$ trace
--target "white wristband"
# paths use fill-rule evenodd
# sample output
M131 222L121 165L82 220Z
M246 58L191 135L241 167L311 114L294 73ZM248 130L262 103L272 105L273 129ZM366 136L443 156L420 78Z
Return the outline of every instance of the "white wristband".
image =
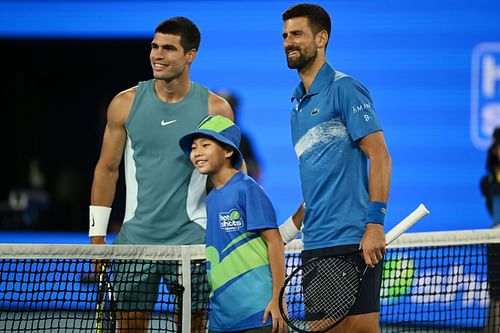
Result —
M95 206L90 205L89 208L89 237L98 236L106 236L108 224L111 212L111 207Z
M287 243L293 240L297 235L300 231L295 225L292 219L291 215L285 222L283 222L279 228L279 231L284 242Z

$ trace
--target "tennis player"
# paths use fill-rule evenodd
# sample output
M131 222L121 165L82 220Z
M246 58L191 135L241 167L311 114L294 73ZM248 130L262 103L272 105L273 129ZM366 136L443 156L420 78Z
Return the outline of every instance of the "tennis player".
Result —
M300 162L301 183L305 207L305 218L303 223L304 261L321 255L356 252L351 256L363 268L365 263L372 268L366 274L361 287L361 294L348 316L333 332L366 333L379 332L379 298L383 257L385 253L384 221L389 190L391 170L391 161L380 124L368 90L354 78L335 69L326 60L326 49L330 38L331 22L329 15L322 7L312 4L297 4L286 10L282 16L284 24L282 35L288 67L297 70L301 81L292 95L293 107L291 114L292 142Z
M101 153L95 169L91 195L89 235L93 244L103 244L114 198L120 163L125 159L126 205L124 221L114 243L119 244L164 244L169 245L204 244L205 238L206 214L204 201L206 196L206 176L199 174L178 146L179 138L195 129L200 120L209 114L220 114L233 120L233 113L228 103L222 98L212 93L205 87L190 80L190 68L196 57L200 41L200 31L192 21L184 17L175 17L162 22L157 26L151 43L150 60L154 79L142 82L136 86L119 93L111 102L107 111L107 124L105 129ZM123 266L115 276L114 286L119 312L119 328L128 332L147 332L151 313L157 299L160 276L169 277L168 271L157 265L136 266L131 263ZM203 272L193 273L193 309L192 322L193 332L205 332L205 317L208 294L204 295L204 289L208 290L203 266Z
M183 137L180 141L180 146L196 168L202 174L207 174L215 187L208 195L206 202L208 220L207 224L206 249L208 278L211 289L210 298L209 327L210 332L285 332L286 325L280 315L278 299L280 288L285 278L284 253L284 245L279 231L273 206L261 187L250 176L238 171L244 158L238 148L241 136L239 128L229 119L222 116L208 116L195 131Z

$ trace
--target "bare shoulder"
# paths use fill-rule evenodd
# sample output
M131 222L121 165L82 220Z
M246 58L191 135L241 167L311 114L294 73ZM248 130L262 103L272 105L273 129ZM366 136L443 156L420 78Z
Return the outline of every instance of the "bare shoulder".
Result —
M209 93L208 100L208 113L212 115L221 115L226 117L234 121L234 114L232 109L229 103L222 97L210 91Z
M111 104L116 104L121 107L124 106L131 106L135 96L137 90L137 86L135 86L120 92L115 96L111 102Z
M108 121L116 121L121 123L125 123L129 113L137 90L137 86L133 87L120 92L113 98L108 107Z

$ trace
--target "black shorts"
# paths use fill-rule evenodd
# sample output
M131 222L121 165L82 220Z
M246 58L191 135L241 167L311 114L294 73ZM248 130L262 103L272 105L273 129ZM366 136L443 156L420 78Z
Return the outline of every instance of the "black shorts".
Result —
M359 297L349 312L348 315L362 314L376 312L380 312L380 292L382 276L383 260L382 260L372 269L368 268L365 274L361 284ZM308 250L304 250L302 253L302 257L303 263L314 258L327 255L346 255L358 266L360 271L363 272L366 266L364 260L358 251L359 247L358 243L351 245L345 245L327 248Z

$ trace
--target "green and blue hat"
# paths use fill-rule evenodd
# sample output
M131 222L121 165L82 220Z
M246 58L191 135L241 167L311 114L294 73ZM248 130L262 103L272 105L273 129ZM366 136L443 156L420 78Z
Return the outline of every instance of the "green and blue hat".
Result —
M179 142L180 147L189 158L191 152L192 142L197 135L201 135L209 137L215 140L228 145L234 148L233 166L238 170L241 166L243 161L243 157L238 147L240 146L241 134L239 127L231 120L221 115L209 115L201 121L196 130L182 137Z

